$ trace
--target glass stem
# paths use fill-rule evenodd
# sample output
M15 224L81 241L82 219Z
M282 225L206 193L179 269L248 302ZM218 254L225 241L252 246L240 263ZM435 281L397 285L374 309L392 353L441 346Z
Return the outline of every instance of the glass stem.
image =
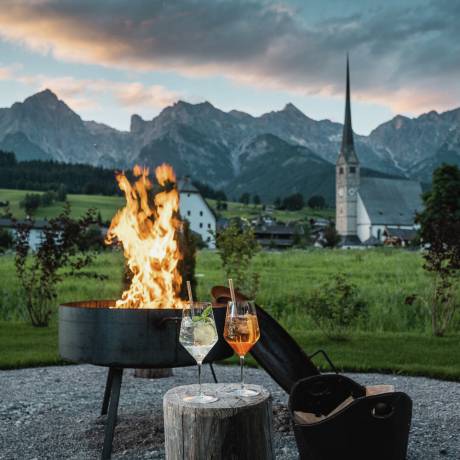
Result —
M244 387L244 355L242 356L240 356L240 362L241 376L240 381L241 379L241 389L245 388Z
M199 395L202 396L202 392L201 377L201 363L198 363L198 372L199 388Z

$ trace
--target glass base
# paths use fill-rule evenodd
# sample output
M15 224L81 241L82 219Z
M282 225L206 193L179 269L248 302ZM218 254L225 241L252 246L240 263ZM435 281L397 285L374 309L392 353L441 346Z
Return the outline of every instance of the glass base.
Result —
M234 388L228 391L228 393L234 395L242 397L253 397L259 395L260 393L259 391L245 387L241 388L241 387L237 388Z
M201 404L205 404L214 402L218 400L218 398L214 396L203 394L198 394L196 395L190 395L183 397L183 400L187 402L197 403Z

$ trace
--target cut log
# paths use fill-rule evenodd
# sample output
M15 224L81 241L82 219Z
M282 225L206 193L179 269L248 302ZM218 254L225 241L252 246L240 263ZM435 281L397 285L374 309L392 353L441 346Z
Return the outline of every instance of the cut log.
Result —
M204 460L208 459L217 460L270 460L275 459L272 444L272 410L270 393L262 387L254 385L248 386L259 391L259 395L249 398L242 398L228 393L228 388L236 388L236 384L203 384L203 391L219 398L216 402L205 404L198 404L184 401L182 397L198 393L198 385L179 386L170 390L165 394L163 401L165 433L165 447L167 460Z
M141 378L146 378L153 379L171 377L173 374L172 368L148 368L144 369L135 369L134 372L134 377Z

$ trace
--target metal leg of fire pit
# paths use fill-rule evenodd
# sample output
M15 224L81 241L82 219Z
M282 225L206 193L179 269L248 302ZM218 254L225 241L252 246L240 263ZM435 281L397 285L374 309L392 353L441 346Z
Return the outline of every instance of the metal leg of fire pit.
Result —
M209 364L212 374L213 378L215 383L219 383L218 382L212 362L209 363Z
M119 368L109 368L112 375L110 378L110 372L107 381L107 386L109 386L109 379L110 381L110 386L108 412L105 428L104 442L101 460L107 460L111 458L112 446L114 432L117 419L118 406L123 373L123 369Z
M108 406L109 404L112 387L114 369L113 368L109 368L105 389L103 402L101 411L101 415L103 415L107 414Z

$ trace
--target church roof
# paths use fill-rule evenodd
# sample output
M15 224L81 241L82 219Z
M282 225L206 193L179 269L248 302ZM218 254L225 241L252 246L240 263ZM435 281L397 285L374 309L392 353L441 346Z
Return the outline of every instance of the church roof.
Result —
M422 201L421 197L422 191L420 183L413 181L401 179L366 177L362 177L359 189L359 194L368 214L372 224L389 225L413 225L416 211L420 211L422 207Z

